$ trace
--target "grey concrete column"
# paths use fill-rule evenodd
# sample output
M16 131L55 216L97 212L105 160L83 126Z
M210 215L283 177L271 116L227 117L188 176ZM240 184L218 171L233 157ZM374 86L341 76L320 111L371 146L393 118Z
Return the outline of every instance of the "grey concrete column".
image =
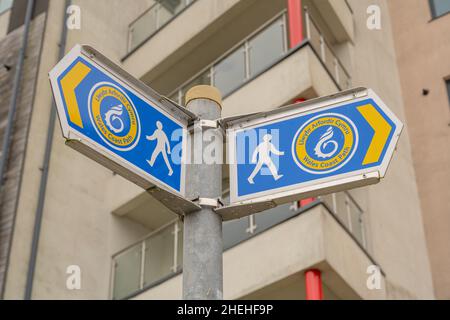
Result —
M218 300L223 298L223 268L222 255L223 251L222 236L222 218L213 211L213 207L206 205L202 205L202 210L184 216L183 278L183 299L190 300ZM187 193L190 198L219 199L222 194L222 161L223 139L220 129L204 127L196 130L191 141L191 163L187 167ZM216 88L209 86L197 86L188 91L186 95L186 108L194 113L202 120L218 120L221 115L221 94ZM218 153L214 158L220 161L211 161L211 149Z

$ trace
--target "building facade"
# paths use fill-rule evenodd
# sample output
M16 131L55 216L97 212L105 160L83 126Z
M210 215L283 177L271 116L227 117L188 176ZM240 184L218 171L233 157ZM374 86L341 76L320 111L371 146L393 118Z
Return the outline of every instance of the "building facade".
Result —
M448 164L450 160L449 142L450 138L449 128L450 124L450 62L448 58L450 54L450 2L437 0L425 1L416 0L404 8L399 1L388 2L392 17L394 37L403 98L405 105L406 117L411 137L413 160L422 209L423 218L436 297L440 299L450 299L450 276L448 272L450 265L450 254L446 244L450 242L450 236L448 230L450 223L450 168Z
M209 84L218 87L223 95L223 117L273 109L297 101L334 93L352 87L372 87L401 120L407 122L387 1L362 0L133 0L81 0L65 1L35 1L37 6L30 27L30 32L42 25L30 89L20 91L21 96L29 92L32 101L18 106L29 118L26 131L16 116L13 136L22 132L24 142L20 152L2 152L8 158L8 168L17 175L12 192L6 185L14 180L4 178L2 189L0 277L4 299L181 299L183 228L182 221L143 190L116 174L66 147L58 125L52 117L52 98L47 73L60 59L60 46L66 52L78 43L91 45L136 77L162 94L183 105L185 91L198 84ZM245 218L224 223L224 298L229 299L305 299L305 271L320 270L324 299L433 299L434 293L411 150L409 128L406 124L386 178L380 184L289 204ZM2 25L8 25L0 44L7 51L15 33L20 38L27 26L16 22L28 1L15 0ZM367 27L368 7L374 3L380 11L383 25L378 31ZM67 282L74 268L81 271L81 289L72 289ZM380 270L380 287L374 288L368 284L373 266ZM2 124L11 104L2 94ZM228 180L225 173L223 201L227 201ZM14 199L14 205L6 208L8 198ZM33 56L27 53L26 62Z

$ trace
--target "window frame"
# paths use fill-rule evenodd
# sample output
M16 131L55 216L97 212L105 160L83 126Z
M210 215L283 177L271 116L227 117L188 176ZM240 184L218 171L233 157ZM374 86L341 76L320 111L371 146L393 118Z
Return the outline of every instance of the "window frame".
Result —
M450 105L450 76L445 78L444 79L445 85L447 92L449 107Z
M429 4L430 11L431 15L431 20L434 20L444 16L450 14L450 10L449 10L446 12L441 14L437 14L436 8L434 0L428 0Z

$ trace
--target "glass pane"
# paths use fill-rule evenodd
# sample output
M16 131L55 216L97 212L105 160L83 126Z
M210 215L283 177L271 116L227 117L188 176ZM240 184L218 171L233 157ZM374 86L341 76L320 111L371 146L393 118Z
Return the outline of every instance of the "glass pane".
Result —
M349 203L350 214L351 218L352 228L352 233L356 238L361 245L364 245L363 234L364 234L362 228L363 228L362 219L362 214L358 207L354 204L354 202L350 200Z
M210 72L209 70L206 70L191 81L182 88L182 96L184 101L184 97L187 91L193 87L199 85L211 85Z
M326 42L324 42L325 62L326 67L335 80L337 80L337 78L335 66L335 57L330 48Z
M177 271L181 270L183 265L183 223L179 222L178 223L179 231L178 235L177 256Z
M167 15L173 16L179 13L182 9L186 7L187 1L185 0L159 0L159 1L161 5L161 11L164 11L164 14Z
M144 286L148 285L162 279L172 273L174 254L174 225L172 224L168 226L168 227L153 235L145 241L146 245L144 273Z
M130 51L136 47L143 42L152 34L157 30L157 21L156 17L157 11L157 5L155 5L147 12L140 18L133 23L130 27Z
M113 292L113 299L121 299L140 289L140 272L141 264L142 244L140 243L133 247L122 253L118 256L115 259L114 285Z
M171 11L167 9L163 6L160 6L158 9L158 16L157 27L160 28L170 20L174 15Z
M343 90L347 89L351 87L351 82L349 77L344 69L340 63L338 63L338 68L339 84Z
M134 22L130 27L130 51L143 42L157 30L162 27L185 8L189 4L193 2L193 0L189 1L183 0L160 0L159 3L154 4L145 14Z
M244 217L242 218L223 222L223 243L224 251L243 241L251 237L253 235L245 231L249 226L249 217Z
M328 195L320 196L320 199L326 204L328 208L334 212L335 208L334 210L333 197L333 195L331 194Z
M178 103L178 104L182 104L181 103L179 100L179 91L176 91L175 93L168 97L171 100Z
M280 223L297 214L297 210L292 210L291 207L292 203L287 203L289 204L282 205L266 211L259 213L255 215L255 220L257 227L257 231L258 233L268 229Z
M284 44L282 24L282 20L279 19L252 39L249 42L249 48L250 74L253 76L259 73L272 64L284 54Z
M435 17L437 17L444 14L448 12L450 12L450 1L448 0L431 0L431 3L433 15Z
M214 67L214 85L222 92L223 96L225 96L238 87L244 82L245 78L245 63L244 48L240 46L236 51L232 53L220 62Z
M319 31L316 27L314 23L310 20L309 24L310 36L310 43L313 48L320 57L321 55L320 33Z
M337 216L344 225L348 228L349 228L348 219L347 206L346 201L346 197L345 193L341 192L340 193L336 193L336 212L335 212Z
M250 217L244 217L240 219L223 222L223 238L224 250L226 250L233 246L246 240L280 223L299 213L297 210L292 210L290 203L277 207L254 215L254 226L253 233L250 232Z
M0 14L7 10L11 8L13 1L14 0L0 0Z
M450 80L447 80L446 82L448 95L449 101L450 104Z

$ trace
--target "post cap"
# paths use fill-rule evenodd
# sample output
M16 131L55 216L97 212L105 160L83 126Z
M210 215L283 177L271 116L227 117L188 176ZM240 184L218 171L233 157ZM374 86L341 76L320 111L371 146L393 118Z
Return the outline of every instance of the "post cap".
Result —
M190 101L197 99L208 99L215 102L222 108L222 97L220 91L215 87L207 85L197 85L199 86L195 86L188 90L185 96L185 102L186 106Z

